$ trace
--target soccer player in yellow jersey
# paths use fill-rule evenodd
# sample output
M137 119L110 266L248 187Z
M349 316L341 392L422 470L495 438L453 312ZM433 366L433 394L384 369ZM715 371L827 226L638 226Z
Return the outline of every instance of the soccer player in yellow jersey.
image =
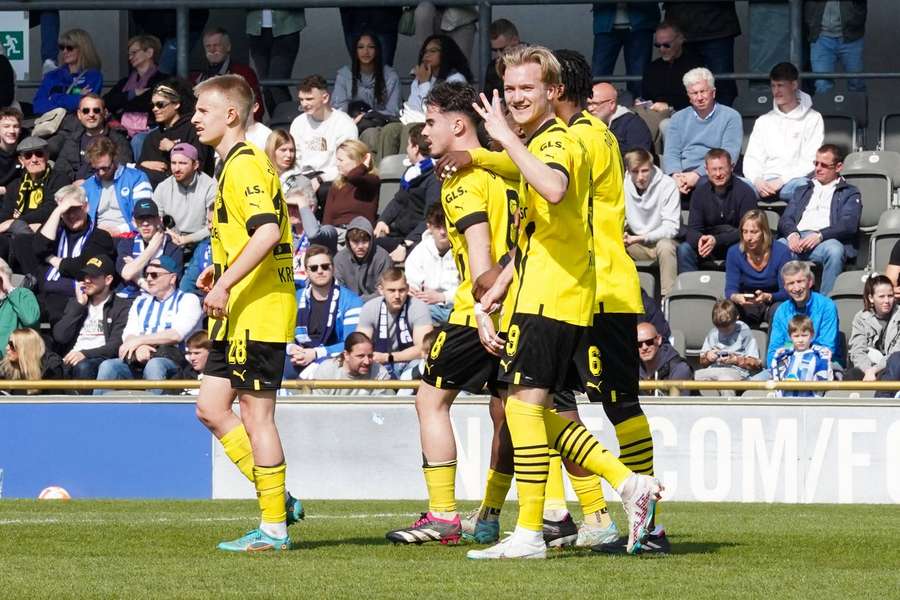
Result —
M212 266L199 276L198 286L209 290L203 304L210 319L209 328L212 343L197 403L197 416L222 443L226 454L255 486L262 517L258 528L235 540L219 544L220 549L230 551L288 550L292 546L286 525L302 517L302 506L285 491L285 463L281 441L274 420L275 396L280 384L287 343L293 336L296 308L289 223L278 176L265 154L244 139L254 100L251 88L241 76L223 75L196 85L196 111L192 120L201 142L214 148L221 161L217 177L218 185L211 228ZM239 418L231 408L237 396L241 409Z
M429 496L429 510L410 527L389 532L386 538L397 543L418 544L428 542L455 543L461 538L461 525L455 498L456 448L449 410L460 390L478 394L488 385L494 397L498 395L495 381L499 358L482 347L478 331L479 326L495 331L490 316L476 310L472 287L497 264L507 260L517 238L514 215L518 209L518 192L508 189L503 179L488 170L476 168L451 175L442 182L441 199L446 217L448 235L461 280L455 296L453 310L447 323L443 325L430 351L416 399L416 407L419 419L424 473ZM472 107L478 96L473 87L458 83L442 83L434 88L425 100L426 118L423 134L430 142L432 155L438 157L448 152L480 147L477 132L478 116ZM497 514L511 482L511 468L508 473L494 472L488 476L503 480ZM496 530L494 541L499 535L499 523L494 519Z
M514 294L514 307L508 320L507 338L502 351L500 379L509 383L506 417L513 445L515 474L520 507L517 525L512 535L492 547L467 553L472 559L545 558L542 517L549 462L548 444L573 462L606 479L620 493L629 521L628 552L636 552L648 534L647 530L661 487L654 478L633 473L608 451L583 426L553 412L549 391L578 386L574 359L585 328L592 320L595 286L589 221L585 216L591 192L589 166L583 159L584 148L554 115L553 105L560 83L560 64L548 49L534 45L504 54L497 68L504 80L504 96L512 117L529 138L524 144L507 124L498 96L477 106L490 136L500 143L521 172L520 199L524 216L520 224L518 256L481 298L481 305L494 310L507 292Z

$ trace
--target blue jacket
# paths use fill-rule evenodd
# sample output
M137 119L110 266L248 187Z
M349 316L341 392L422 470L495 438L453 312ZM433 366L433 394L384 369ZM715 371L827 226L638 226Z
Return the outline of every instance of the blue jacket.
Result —
M778 349L786 346L790 339L788 332L788 323L793 316L800 314L808 316L813 321L814 335L812 344L822 346L831 351L833 359L843 365L843 358L840 351L838 334L839 328L839 318L835 303L827 297L817 292L811 292L804 311L799 310L793 300L789 299L780 305L773 316L766 360L766 365L771 365L775 354Z
M102 93L103 85L103 76L99 70L91 69L86 70L76 75L71 74L68 67L64 66L53 70L44 75L41 84L34 97L33 106L35 114L42 114L54 109L62 107L71 113L75 111L84 92Z
M194 294L201 298L205 297L205 292L201 291L196 285L197 280L202 272L212 263L210 243L210 238L208 237L200 241L195 248L192 256L189 262L186 266L179 287L180 290Z
M331 338L334 342L320 346L314 348L317 354L317 361L340 354L344 349L344 343L347 337L356 330L359 319L360 310L363 305L363 300L347 287L334 284L339 293ZM301 315L307 307L311 293L311 287L308 283L302 288L297 290L296 297L298 305L297 322L297 337L305 335L305 331L300 332L298 328L305 328L307 324L301 322ZM295 339L296 343L303 345L300 339Z
M116 195L123 218L131 231L136 233L136 228L133 222L133 207L136 202L143 199L152 199L153 191L147 176L143 171L123 165L119 165L114 177ZM87 196L89 215L93 221L97 223L97 213L102 191L102 187L96 174L83 182L82 186Z
M653 31L660 21L660 11L656 3L646 3L642 4L628 4L627 11L631 29L635 31L644 30ZM608 33L613 29L617 7L617 3L608 3L604 4L594 4L593 34Z
M840 178L837 184L831 201L830 218L830 225L820 231L823 240L836 239L844 244L846 257L851 258L857 256L858 232L861 210L861 195L859 189ZM779 222L779 233L782 237L786 237L792 233L800 233L796 227L808 205L814 190L814 185L811 179L808 184L796 189Z

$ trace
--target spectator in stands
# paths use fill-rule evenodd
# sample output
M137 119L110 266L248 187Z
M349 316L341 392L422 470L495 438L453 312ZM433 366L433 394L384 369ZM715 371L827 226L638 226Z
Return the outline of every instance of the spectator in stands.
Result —
M96 227L108 231L111 235L118 236L136 231L133 222L133 208L138 201L152 198L152 187L144 171L118 163L116 159L117 148L109 138L102 136L95 139L87 149L86 156L95 175L85 180L82 186L87 197L91 219Z
M263 98L256 73L251 66L234 60L231 56L232 45L229 33L223 27L213 27L204 31L202 39L206 60L203 70L192 72L190 81L195 85L203 81L219 75L230 74L241 75L251 87L255 99L259 101ZM264 108L258 101L254 113L254 118L257 122L261 121L264 115Z
M675 181L654 165L651 154L642 148L626 152L624 159L627 175L625 179L625 198L626 230L624 234L624 242L628 253L634 260L649 260L659 262L661 294L664 298L669 295L677 276L677 244L675 239L679 231L681 221L680 198Z
M83 189L73 185L66 185L58 190L55 195L56 205L38 233L30 239L31 245L30 251L17 251L18 261L24 272L36 277L43 319L54 325L61 317L66 303L75 296L76 283L87 260L99 255L114 256L115 248L111 237L108 232L96 226L89 214L87 200Z
M116 160L118 164L132 163L134 159L131 146L127 138L120 132L108 126L106 106L98 94L90 93L81 97L76 113L78 124L74 125L72 130L63 135L62 145L55 162L55 169L79 185L93 174L91 166L86 157L87 149L91 142L101 136L109 138L116 146Z
M453 307L453 300L460 281L460 275L453 254L450 250L450 242L448 236L443 205L439 202L431 206L426 217L427 230L422 236L421 243L415 246L405 261L404 267L412 296L422 301L429 306L432 320L437 325L447 320Z
M704 340L699 358L701 368L694 373L694 379L700 381L737 381L747 379L750 374L760 370L762 365L757 344L748 325L739 320L738 310L734 303L727 299L716 302L712 311L712 321L714 326ZM719 393L723 396L735 396L735 391L724 390Z
M88 259L80 271L80 277L75 287L75 296L68 300L62 316L52 329L53 342L63 358L64 377L75 379L96 379L100 364L105 360L117 357L132 300L118 297L113 292L115 269L113 261L109 256L100 255Z
M285 196L291 226L293 245L293 264L295 284L299 287L303 285L307 277L304 261L307 249L314 244L326 247L332 257L337 253L339 231L332 225L321 225L315 216L316 198L308 181L306 187L293 187Z
M343 350L338 356L327 359L317 369L316 379L337 380L362 381L367 380L385 381L392 379L388 369L374 360L374 350L372 341L366 334L359 332L352 332L343 343ZM389 395L393 392L388 389L374 389L354 388L346 389L314 388L313 395Z
M414 80L410 87L410 93L407 103L414 110L424 112L424 99L434 86L442 81L466 83L475 80L467 58L460 48L453 39L445 35L432 35L427 38L420 48L417 64L414 68Z
M885 268L885 275L891 280L894 285L895 298L900 300L900 285L898 285L898 279L900 279L900 240L894 244L891 252L887 266Z
M643 310L643 314L638 315L638 323L644 322L652 324L661 337L664 344L668 344L672 335L670 326L663 313L654 299L653 299L642 286L641 294Z
M864 37L867 12L867 0L804 0L805 23L810 44L810 64L813 72L834 72L839 60L845 72L855 73L864 71ZM815 90L817 94L826 93L835 86L833 80L818 78L815 82ZM864 79L854 78L848 80L847 85L850 91L864 92L866 89Z
M606 81L593 84L592 95L588 102L588 110L595 116L607 124L617 140L621 151L626 151L636 148L641 148L653 153L653 141L651 132L644 120L628 108L618 104L618 90Z
M194 248L190 259L184 270L184 273L179 284L179 290L194 294L201 298L205 297L205 291L199 289L196 284L201 273L212 264L210 237L208 236L199 241ZM210 204L207 209L206 220L206 226L208 230L212 220L212 212L214 208L214 204Z
M306 25L305 9L295 9L279 10L265 9L248 11L246 17L246 31L248 38L250 53L256 73L260 79L290 79L300 46L300 33ZM279 86L265 86L257 100L263 103L270 116L274 113L275 108L278 104L291 101L291 97L287 87Z
M74 112L81 97L88 93L101 94L103 86L103 76L101 70L101 61L89 34L81 29L70 29L62 34L59 39L60 67L47 72L44 76L34 98L33 107L36 114L42 114L57 108L63 108L69 113Z
M0 379L32 381L60 379L62 375L62 366L59 356L47 350L44 342L39 333L33 329L27 328L21 328L13 331L10 335L6 345L6 352L0 363ZM14 390L9 393L15 395L24 394L33 395L42 393L41 389L29 389L25 390Z
M693 373L691 367L687 363L670 344L664 343L653 324L646 322L642 322L637 325L637 340L640 359L639 376L641 380L693 380ZM657 390L652 395L661 396L666 394L661 390Z
M660 12L657 4L623 3L606 3L593 5L593 46L592 75L595 77L613 75L620 51L624 51L624 61L627 75L642 75L652 59L654 30L660 21ZM640 82L628 82L627 86L634 98L642 98Z
M11 107L16 101L16 74L9 60L3 52L3 48L0 46L0 109Z
M379 200L380 179L374 167L374 162L368 147L363 142L354 139L345 141L338 146L335 155L337 169L339 174L329 189L323 215L323 223L344 229L354 218L361 216L374 223L376 219Z
M308 367L329 357L337 356L342 350L347 337L356 329L363 301L349 289L336 283L332 256L326 247L314 244L307 249L305 259L308 281L305 287L297 291L298 310L294 343L288 344L284 375L288 379L295 379ZM304 374L304 378L317 377L314 372Z
M23 136L22 122L23 114L18 108L10 107L2 107L0 111L0 194L5 194L8 184L18 176L18 170L20 166L18 158L17 146Z
M768 220L764 211L754 208L743 215L739 224L740 242L729 249L726 258L726 275L725 296L737 305L741 319L752 327L758 327L764 322L770 322L777 306L788 298L780 275L782 267L792 259L791 252L782 244L774 244Z
M684 75L683 82L691 103L690 107L680 110L672 116L665 139L665 149L662 162L663 171L674 178L682 194L689 194L702 176L706 175L705 162L706 153L713 148L723 148L730 154L733 164L738 160L743 139L742 119L737 111L716 101L716 83L712 74L707 68L696 68Z
M824 124L821 114L812 108L812 101L809 95L799 89L799 72L793 64L786 62L774 66L770 73L770 85L773 98L773 109L755 120L744 157L743 166L744 175L752 182L761 198L777 198L788 202L797 188L806 184L817 149L821 146L824 138Z
M347 287L365 301L379 296L378 286L382 274L392 266L391 258L385 250L374 243L372 224L364 217L356 217L350 223L346 232L346 247L339 251L335 257L335 275L339 283Z
M510 20L502 18L491 22L489 33L491 49L491 60L486 67L483 83L483 91L488 98L492 98L494 90L497 90L502 98L503 92L503 83L497 71L498 59L508 50L518 47L521 43L518 30Z
M757 0L748 4L748 38L747 67L749 72L754 73L766 72L773 65L790 59L790 32L791 26L790 5L784 2L764 0ZM769 89L765 80L749 80L751 96L763 94Z
M8 263L0 258L0 357L4 354L6 347L6 342L13 330L21 328L38 327L40 323L40 308L37 299L30 289L19 287L15 287L12 283L13 272Z
M311 75L302 79L298 85L298 99L303 113L294 119L290 127L290 133L294 141L297 154L296 163L302 174L310 180L320 199L324 199L328 189L319 190L323 183L333 181L338 175L335 151L344 141L357 138L357 129L351 118L344 112L334 110L331 106L327 83L321 75Z
M186 364L178 376L181 379L192 379L196 380L201 379L208 359L209 353L212 348L212 342L208 337L208 331L201 329L196 331L186 339L184 356Z
M360 312L359 323L356 330L368 336L373 340L375 362L385 367L394 379L399 379L406 370L413 369L421 363L422 350L425 336L433 327L428 305L412 296L404 272L393 266L381 274L378 290L380 295L367 301Z
M425 44L429 36L438 35L444 35L453 39L465 56L470 57L472 52L478 15L478 9L473 6L452 6L436 5L429 0L419 0L415 9L415 44L420 47Z
M715 74L734 72L734 39L742 33L734 2L665 2L664 7L667 20L673 21L679 25L686 39L686 46L701 58L706 66ZM737 95L737 86L734 80L725 80L720 85L720 103L731 107Z
M835 361L841 361L838 343L838 315L836 306L832 300L824 295L813 291L814 277L809 264L803 261L793 260L784 265L781 270L783 284L789 299L778 306L771 323L766 364L771 366L777 350L785 346L790 336L788 326L789 321L796 315L807 315L812 321L814 332L812 343L827 348Z
M179 79L170 79L154 87L151 98L153 115L158 127L150 132L144 141L139 159L139 166L148 176L154 187L170 175L170 152L177 143L189 143L198 150L200 169L208 174L212 174L213 158L209 147L201 143L194 127L190 121L194 107L193 93L187 82Z
M352 56L354 50L353 43L364 31L371 31L379 38L380 44L384 52L384 63L393 67L397 43L399 22L402 14L401 6L391 7L382 6L376 7L341 7L340 12L344 35L344 39L348 55Z
M0 208L0 257L8 259L15 254L13 238L19 236L28 236L39 229L46 220L55 207L53 197L56 192L71 181L68 177L49 165L47 153L47 142L40 138L31 136L24 139L18 146L18 159L21 167L19 176L9 183Z
M176 73L177 59L177 21L175 11L168 9L159 9L155 10L130 10L130 16L134 21L138 32L156 36L162 43L162 50L158 62L160 71L170 75ZM193 9L188 11L188 43L187 54L190 55L199 42L209 17L209 9Z
M851 333L848 343L848 356L851 367L846 370L844 379L853 380L875 381L887 365L886 349L892 346L900 328L897 318L900 314L897 308L894 296L894 287L892 281L884 275L873 275L866 279L863 292L863 309L854 316ZM886 335L888 327L893 335L890 340Z
M151 91L166 79L166 75L160 71L158 65L161 49L161 42L157 37L150 35L139 35L128 39L128 61L131 67L129 75L116 83L103 97L111 118L117 120L132 140L133 156L139 157L143 140L154 122Z
M822 265L823 269L820 291L826 295L830 292L846 261L857 256L856 248L859 222L862 208L860 191L840 177L844 155L840 149L831 144L824 144L816 153L814 176L806 185L797 189L779 221L780 242L788 245L795 258L812 261Z
M831 364L832 354L828 348L812 343L815 335L815 329L812 319L804 314L793 315L787 325L792 346L776 348L770 367L774 381L832 381L834 377ZM803 390L778 390L777 397L809 397L824 396L823 392Z
M118 358L109 359L100 364L97 380L126 380L142 377L146 380L166 380L178 373L183 363L183 355L179 345L196 327L202 316L200 302L196 295L183 292L175 288L179 267L171 257L163 256L149 263L145 273L148 290L134 301L129 311L127 323L123 333L123 342L118 351ZM158 395L162 390L148 390ZM94 393L105 393L102 389Z
M251 112L248 121L248 125L245 134L245 140L256 146L260 149L264 150L268 139L271 133L271 129L261 122L255 120L254 113L258 111L261 105L259 100L254 99ZM218 156L214 158L218 163Z
M690 103L684 88L683 79L685 74L695 68L704 66L702 60L694 54L684 49L684 37L679 27L667 20L657 25L654 37L654 46L659 50L659 57L651 62L644 70L641 85L641 95L636 98L636 105L648 108L652 111L667 116L673 112L687 107Z
M410 127L406 155L411 166L405 171L401 179L400 188L382 212L374 229L377 244L387 250L395 262L402 262L405 258L408 250L420 240L425 224L424 216L431 206L440 202L441 182L435 177L434 170L435 161L430 155L430 141L423 134L424 124L418 123Z
M161 182L153 192L153 198L165 225L167 216L171 218L166 227L173 243L179 246L190 248L210 235L206 216L207 210L214 202L216 194L216 180L199 170L199 154L196 147L187 143L178 143L170 151L170 168L172 175Z
M707 153L705 161L707 175L699 180L691 198L688 223L685 229L685 241L678 245L678 273L699 271L701 261L724 260L730 248L740 240L739 224L746 213L758 207L756 195L751 186L739 178L733 176L733 167L730 154L721 148L714 148Z
M176 268L175 274L180 277L183 270L183 248L173 242L170 236L165 232L159 210L154 201L150 199L142 199L134 204L133 217L136 233L135 237L125 237L118 239L116 269L122 281L116 292L118 296L126 298L135 298L143 291L148 291L148 283L144 278L144 273L149 263L164 256L171 258Z
M391 66L385 65L378 38L374 34L365 32L354 43L355 51L352 55L351 64L341 67L336 74L332 103L333 108L346 112L359 124L368 111L375 111L383 115L394 117L399 116L401 100L401 88L399 76Z
M293 137L285 129L274 129L268 138L264 149L279 176L283 192L285 196L297 183L302 176L296 164L296 149Z

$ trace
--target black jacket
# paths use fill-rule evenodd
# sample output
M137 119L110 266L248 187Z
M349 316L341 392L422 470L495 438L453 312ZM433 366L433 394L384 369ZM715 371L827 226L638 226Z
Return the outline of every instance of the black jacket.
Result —
M844 41L851 42L863 37L864 33L867 14L867 0L841 0L840 9L843 37ZM808 41L813 42L817 40L821 31L821 24L826 4L826 0L806 0L803 7L804 13L804 21L807 31Z
M211 176L213 175L214 158L210 148L200 142L196 131L190 121L192 115L188 114L180 118L172 127L166 128L160 127L150 132L144 141L138 163L146 161L161 161L169 165L169 152L164 152L159 149L160 141L165 138L177 143L184 142L192 144L198 151L198 156L201 170ZM147 175L154 188L171 174L168 169L164 172L160 172L141 168Z
M128 92L122 91L130 77L121 78L103 97L106 106L112 116L118 119L123 113L128 112L144 113L148 115L148 124L153 125L155 121L152 113L151 90L158 84L166 80L168 76L158 70L147 82L148 91L129 99Z
M92 257L103 255L114 257L116 250L109 232L95 227L90 233L78 257L62 259L58 270L62 276L58 281L48 282L44 276L49 269L44 269L37 273L41 292L62 293L69 296L74 296L74 282L79 276L81 270L86 260ZM50 240L39 232L32 238L32 246L36 260L43 265L46 258L56 254L60 239ZM64 229L60 235L66 235L70 237L69 247L73 246L76 239L81 236L84 232L70 232Z
M8 58L4 55L0 54L0 107L4 108L10 106L15 99L15 72Z
M54 195L60 188L71 183L72 179L63 172L54 167L51 171L47 182L43 188L43 198L40 205L31 211L27 210L17 217L28 223L44 223L56 206ZM13 218L17 203L19 191L22 181L22 175L7 185L7 191L3 199L2 207L0 207L0 222Z
M648 126L641 117L632 112L628 112L613 120L610 124L610 129L618 141L620 150L623 155L628 151L635 148L641 148L653 154L655 152L653 144L652 135Z
M683 82L683 76L691 69L704 66L702 59L689 51L685 49L681 56L670 63L658 58L650 63L644 70L642 81L642 99L657 102L665 102L677 111L689 106L689 100Z
M102 324L106 343L101 347L82 351L86 358L116 358L122 342L122 335L127 322L131 301L117 296L111 293L103 306L103 320ZM74 346L88 313L88 306L80 304L75 298L71 298L66 305L62 316L53 327L52 332L53 340L62 355L67 354Z
M674 22L680 27L687 42L698 42L738 36L742 33L734 2L665 2L663 7L665 11L665 20Z
M441 184L435 176L431 169L411 180L409 189L400 189L381 214L379 220L387 224L390 228L389 236L401 239L408 239L415 242L419 241L424 230L425 215L430 207L435 203L440 201Z
M84 126L79 122L72 132L66 136L56 160L55 167L59 172L68 174L71 180L84 179L92 175L90 163L85 159L84 154L88 141L81 139L87 135ZM119 164L125 164L133 162L133 154L130 142L122 133L113 129L107 128L104 135L114 142L117 149L115 161ZM84 140L85 148L81 147Z
M715 236L717 253L724 253L732 245L740 240L739 222L747 211L757 208L757 199L754 189L734 175L721 195L716 192L712 183L704 175L699 181L691 197L688 223L685 230L686 241L696 250L701 235L711 235Z

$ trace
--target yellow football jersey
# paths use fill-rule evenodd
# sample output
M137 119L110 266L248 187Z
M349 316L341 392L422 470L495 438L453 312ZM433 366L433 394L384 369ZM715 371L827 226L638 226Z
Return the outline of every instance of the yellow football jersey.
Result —
M474 299L472 293L473 282L468 263L468 246L464 233L467 228L477 223L488 222L491 234L491 258L495 264L516 245L517 236L515 215L518 211L518 192L514 187L510 187L505 180L492 172L481 168L471 168L454 174L443 181L441 190L442 202L446 216L448 236L460 277L460 284L455 294L453 310L449 318L450 323L473 327L477 326L474 317Z
M534 314L580 326L589 325L593 312L595 278L593 270L591 234L585 212L589 208L591 187L590 165L585 159L586 152L579 140L570 134L561 119L553 118L542 125L527 143L529 151L547 165L564 173L568 180L568 188L562 201L557 204L548 203L522 177L519 194L522 203L516 271L510 291L515 297L512 313ZM510 316L504 315L504 325L508 325Z
M569 132L578 138L586 149L591 166L592 186L592 199L591 214L596 282L596 301L594 307L595 311L602 307L605 312L618 313L644 313L638 276L634 262L626 252L623 240L625 212L624 199L623 168L618 142L605 123L586 111L576 115L569 124Z
M243 250L256 228L267 223L277 223L281 234L279 243L258 265L230 290L227 319L209 319L210 338L214 340L241 339L260 342L287 343L293 339L297 310L292 261L292 239L279 179L266 154L251 144L239 143L228 154L221 166L211 228L211 251L216 280L231 265Z

